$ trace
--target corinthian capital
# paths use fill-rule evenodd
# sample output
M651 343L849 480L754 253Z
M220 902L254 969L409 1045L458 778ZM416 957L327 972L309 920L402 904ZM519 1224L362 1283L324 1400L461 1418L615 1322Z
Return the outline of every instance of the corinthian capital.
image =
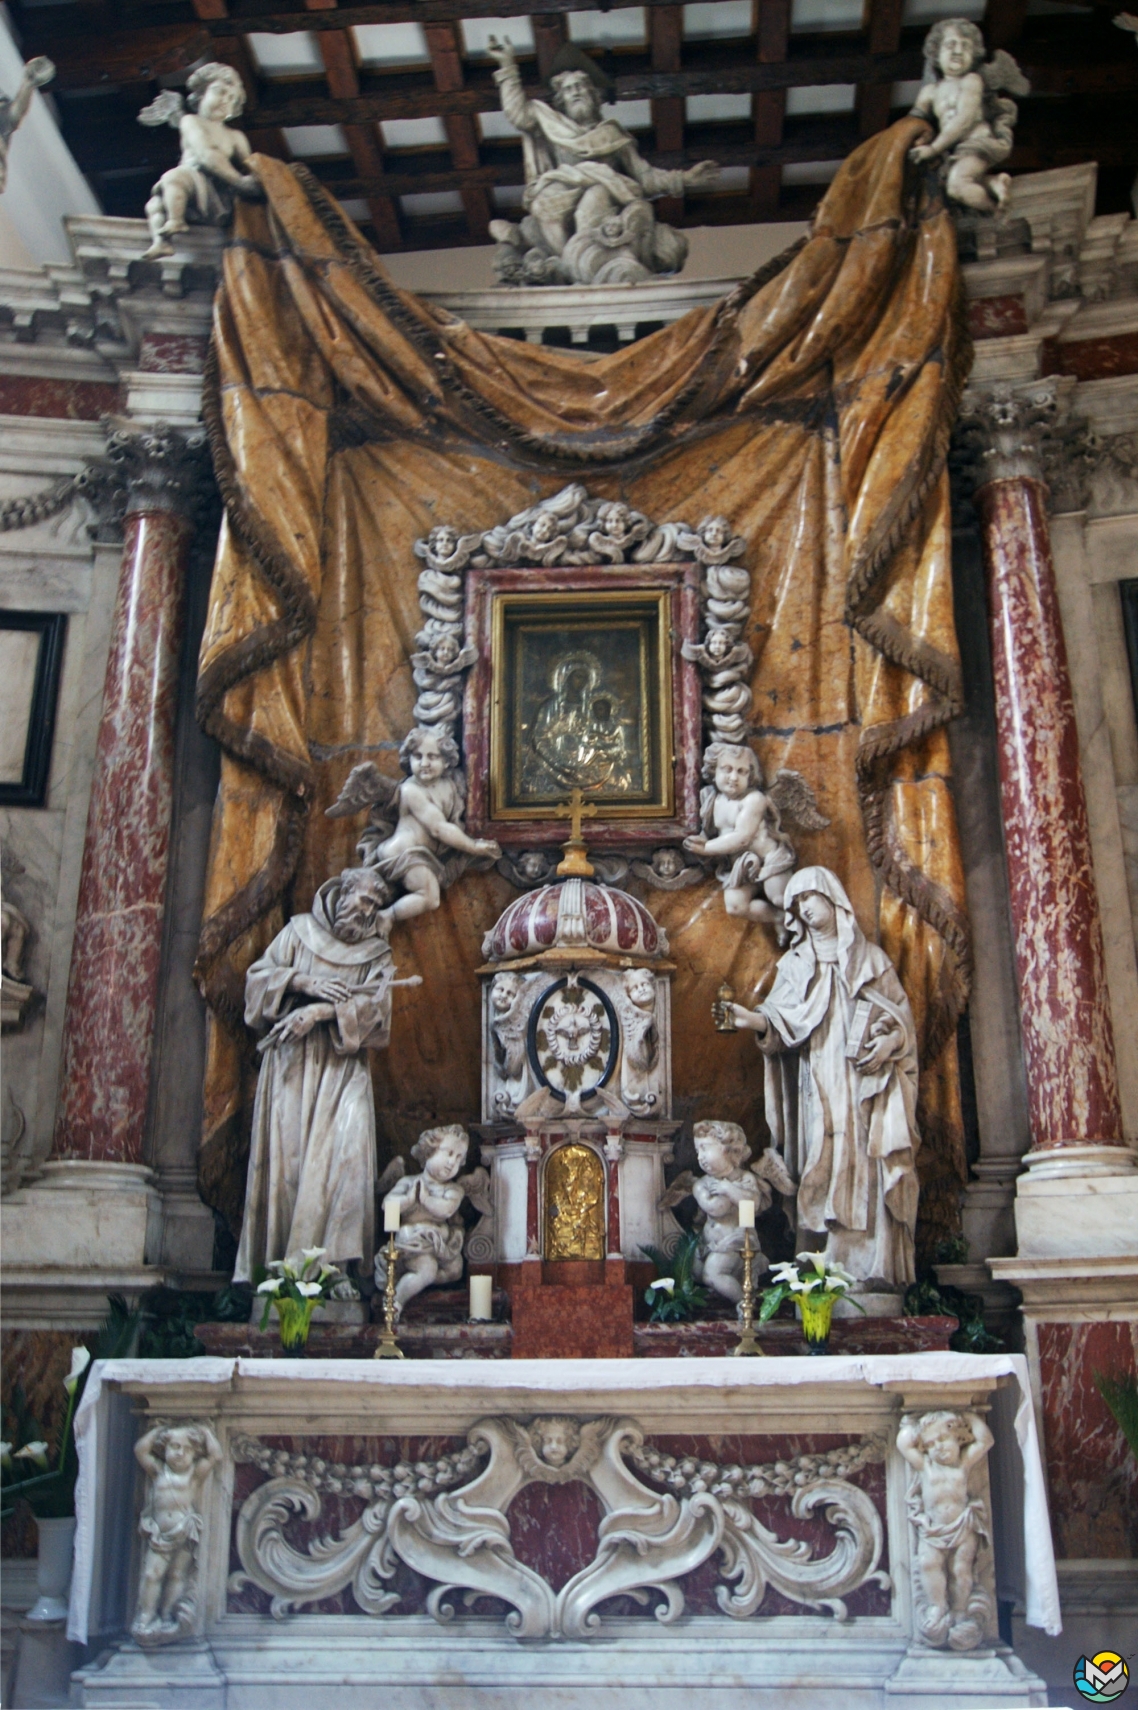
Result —
M1045 480L1049 443L1059 427L1061 408L1058 380L1049 379L1014 385L1003 383L967 387L963 397L958 427L955 462L970 473L974 491L996 480L1017 479Z
M209 472L205 427L177 428L161 423L142 427L121 419L110 421L105 463L116 474L125 494L126 513L157 509L192 516L198 507Z

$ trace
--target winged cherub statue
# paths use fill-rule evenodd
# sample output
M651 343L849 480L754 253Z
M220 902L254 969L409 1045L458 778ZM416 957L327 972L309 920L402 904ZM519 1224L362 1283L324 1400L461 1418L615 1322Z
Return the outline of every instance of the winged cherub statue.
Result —
M948 19L938 22L927 34L924 45L924 80L912 113L935 121L939 132L933 143L915 145L909 156L916 164L943 159L947 160L946 195L973 210L990 213L1005 206L1011 189L1010 175L991 171L1010 155L1018 111L1015 102L998 94L1002 88L1020 96L1030 93L1030 84L1014 59L1001 48L985 63L985 45L980 28L965 19Z
M684 839L684 847L698 856L722 860L718 872L727 914L775 924L781 941L786 926L782 900L798 859L792 841L783 827L782 818L807 830L823 829L829 822L820 812L812 790L799 773L781 769L768 789L764 785L758 757L749 746L713 742L704 752L703 773L708 782L701 794L702 833Z
M465 781L460 770L457 744L447 732L418 726L407 735L400 749L400 760L408 774L399 782L382 773L373 761L363 762L352 769L338 798L326 811L329 818L347 817L370 807L370 818L357 847L362 864L374 867L390 885L401 884L404 892L381 916L389 924L439 909L442 891L476 860L488 865L502 855L498 842L470 838L461 826L465 808Z
M179 164L163 173L153 188L145 210L152 240L144 260L174 253L170 238L187 230L189 223L220 225L231 216L235 195L259 200L262 190L256 177L244 167L252 151L245 133L228 128L245 105L245 90L239 74L229 65L211 62L194 71L187 82L187 102L177 91L165 90L138 115L138 122L149 127L176 126L182 150Z
M757 1161L750 1163L751 1151L742 1126L732 1122L713 1120L694 1124L693 1135L702 1176L685 1170L670 1184L659 1203L661 1209L670 1209L691 1195L696 1199L699 1246L695 1267L697 1278L734 1305L741 1301L744 1233L739 1224L739 1201L754 1200L757 1214L771 1206L774 1190L791 1197L798 1190L780 1154L768 1146ZM760 1250L757 1268L760 1272L769 1268Z
M377 1193L384 1204L391 1198L400 1204L400 1225L396 1240L396 1264L401 1273L396 1288L396 1317L400 1316L409 1301L431 1285L457 1282L462 1277L464 1228L460 1211L466 1197L483 1216L493 1216L488 1170L480 1166L465 1174L460 1174L469 1149L469 1137L462 1125L452 1124L424 1131L412 1148L412 1156L422 1167L419 1174L407 1174L402 1156L392 1160L380 1180ZM386 1255L381 1248L375 1259L375 1283L381 1290L387 1286Z

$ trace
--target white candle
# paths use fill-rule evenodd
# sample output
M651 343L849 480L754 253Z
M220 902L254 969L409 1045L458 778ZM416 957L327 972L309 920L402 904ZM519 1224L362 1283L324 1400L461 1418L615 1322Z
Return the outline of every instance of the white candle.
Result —
M741 1199L738 1203L738 1220L740 1229L754 1229L756 1205L754 1199Z
M473 1320L490 1320L492 1316L492 1302L493 1280L489 1275L472 1275L469 1280L470 1306L469 1316Z
M393 1195L389 1195L384 1201L383 1207L384 1219L384 1233L398 1232L400 1226L400 1200Z

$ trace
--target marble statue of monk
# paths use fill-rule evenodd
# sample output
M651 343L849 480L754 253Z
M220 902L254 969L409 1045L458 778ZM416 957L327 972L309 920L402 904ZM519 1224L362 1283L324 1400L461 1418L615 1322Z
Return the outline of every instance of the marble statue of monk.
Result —
M368 1052L388 1046L394 969L382 910L391 900L390 886L372 869L349 869L320 888L310 913L295 914L247 972L245 1023L259 1033L262 1064L256 1093L244 1215L234 1280L249 1281L256 1266L298 1257L304 1248L324 1247L328 1261L344 1268L354 1260L365 1275L373 1264L376 1127Z

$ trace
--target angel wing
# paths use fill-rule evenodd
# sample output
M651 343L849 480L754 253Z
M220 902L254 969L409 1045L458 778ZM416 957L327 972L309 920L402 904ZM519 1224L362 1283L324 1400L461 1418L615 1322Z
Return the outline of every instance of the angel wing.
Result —
M821 813L813 791L802 775L795 771L781 769L768 788L767 795L777 809L781 820L808 830L821 830L830 824L830 820Z
M177 90L167 89L160 92L158 96L138 113L136 121L148 127L157 127L167 124L176 126L184 115L186 109L182 95Z
M1138 15L1121 12L1112 21L1116 27L1133 33L1138 37Z
M457 1182L464 1190L467 1197L476 1210L483 1216L493 1216L494 1208L490 1196L490 1178L488 1170L481 1165L468 1173L457 1178Z
M985 84L990 91L1008 90L1012 95L1025 96L1031 92L1031 84L1014 58L1003 49L997 49L986 64L978 68Z
M687 1170L677 1175L658 1201L658 1210L670 1209L691 1195L695 1180L694 1172Z
M326 816L334 818L347 817L382 802L391 802L399 786L400 780L390 778L380 770L374 762L364 761L352 768L335 802L325 810Z
M406 1163L402 1156L397 1155L389 1162L378 1181L376 1189L377 1197L382 1200L406 1174Z
M769 1183L781 1194L790 1195L796 1194L798 1184L792 1179L780 1154L771 1147L767 1147L756 1161L750 1165L751 1172L757 1177Z

